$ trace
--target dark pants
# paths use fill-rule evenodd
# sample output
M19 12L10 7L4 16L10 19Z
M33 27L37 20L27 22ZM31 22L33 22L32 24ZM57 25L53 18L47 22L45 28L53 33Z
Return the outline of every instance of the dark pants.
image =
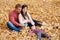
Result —
M33 19L33 20L35 24L35 26L37 26L41 27L42 25L40 21ZM31 22L30 24L29 22L28 25L31 29L32 25Z

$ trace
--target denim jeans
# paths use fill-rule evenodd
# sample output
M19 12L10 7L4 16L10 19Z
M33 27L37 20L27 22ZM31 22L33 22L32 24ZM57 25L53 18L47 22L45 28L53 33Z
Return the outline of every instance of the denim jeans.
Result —
M22 29L19 25L19 27L14 25L14 24L9 21L8 20L7 25L10 30L20 31Z
M35 31L38 39L41 40L41 37L47 37L48 38L49 37L48 34L47 34L41 30L37 30L39 31Z

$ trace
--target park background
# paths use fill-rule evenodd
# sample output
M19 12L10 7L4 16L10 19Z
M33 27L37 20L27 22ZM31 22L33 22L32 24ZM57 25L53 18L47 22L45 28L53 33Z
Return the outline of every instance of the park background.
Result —
M42 26L41 28L45 29L45 32L50 35L52 35L51 40L60 40L59 37L60 39L60 0L0 0L0 40L26 40L24 39L29 40L37 40L36 36L33 32L32 34L25 32L29 29L28 28L24 29L20 32L19 33L15 31L10 31L6 24L6 23L8 20L8 15L10 11L14 9L14 6L18 3L22 4L20 5L27 4L29 8L28 9L28 10L31 15L31 17L33 17L35 19L39 20L39 21L47 23L47 24L51 26L49 27ZM42 40L49 40L46 38L42 38ZM46 29L44 28L48 28L48 30ZM54 30L53 28L54 26Z

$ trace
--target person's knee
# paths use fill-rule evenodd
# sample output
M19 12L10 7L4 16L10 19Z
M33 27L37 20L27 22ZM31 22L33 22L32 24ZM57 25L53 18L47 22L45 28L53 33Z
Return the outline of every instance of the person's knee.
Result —
M6 24L7 24L7 26L11 25L12 24L9 20Z
M8 24L12 24L9 20L7 23Z
M7 23L8 28L13 29L15 27L9 20Z
M9 27L13 26L12 25L12 24L9 20L7 23L8 28Z
M20 31L21 28L14 25L13 26L13 22L12 24L9 20L7 23L8 28L11 29L15 30L16 31Z

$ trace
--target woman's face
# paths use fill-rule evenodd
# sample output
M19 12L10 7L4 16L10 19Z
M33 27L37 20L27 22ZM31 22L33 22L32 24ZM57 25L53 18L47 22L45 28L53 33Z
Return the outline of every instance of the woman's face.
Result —
M26 13L28 9L26 8L28 7L26 7L22 9L23 13Z

